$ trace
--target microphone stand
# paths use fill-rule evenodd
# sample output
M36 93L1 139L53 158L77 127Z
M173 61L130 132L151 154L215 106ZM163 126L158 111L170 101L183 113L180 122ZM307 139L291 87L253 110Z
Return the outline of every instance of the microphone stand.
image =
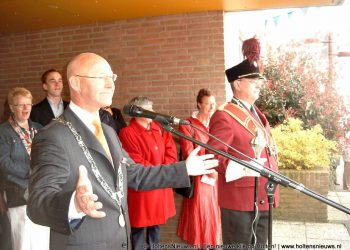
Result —
M268 180L268 181L265 185L265 189L267 194L269 207L268 216L268 249L271 250L272 248L272 219L274 199L274 194L277 186L275 182Z
M180 137L190 141L205 148L206 149L242 165L248 168L257 172L262 176L268 179L268 181L265 187L268 196L269 208L269 222L268 249L271 249L272 245L272 216L273 198L276 187L279 184L285 187L292 188L308 196L326 204L335 208L345 213L350 215L350 209L321 195L314 191L306 187L302 184L290 179L282 174L275 172L263 167L261 168L255 166L245 161L239 159L227 153L220 150L214 148L206 144L186 135L176 130L169 125L169 123L161 123L162 127L167 131Z

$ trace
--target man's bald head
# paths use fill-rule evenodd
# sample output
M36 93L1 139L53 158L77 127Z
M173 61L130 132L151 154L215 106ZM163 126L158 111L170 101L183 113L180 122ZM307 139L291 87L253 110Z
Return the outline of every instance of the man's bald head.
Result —
M74 57L69 63L67 67L67 79L68 79L72 76L79 74L83 75L84 74L99 60L108 63L104 58L96 54L88 52L84 53L82 53Z
M93 53L82 53L72 59L67 66L67 77L70 89L71 99L77 105L89 111L94 112L102 107L111 105L114 90L113 73L109 64L103 57Z

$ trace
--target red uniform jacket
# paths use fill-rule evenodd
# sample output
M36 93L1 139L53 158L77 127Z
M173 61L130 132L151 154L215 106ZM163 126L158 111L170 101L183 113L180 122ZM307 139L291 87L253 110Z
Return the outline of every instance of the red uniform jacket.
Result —
M240 211L254 211L254 189L255 177L245 177L226 183L225 176L226 169L229 162L227 158L217 155L217 159L219 160L219 167L217 168L219 181L218 196L219 206L223 208ZM254 136L242 125L229 114L219 109L215 112L210 121L210 133L234 148L255 159L255 156L251 144L250 144ZM259 177L258 202L259 210L264 211L268 210L268 204L267 195L265 189L265 184L268 180L263 177ZM222 151L226 152L235 157L244 160L248 160L221 143L213 139L209 139L208 144L213 147ZM264 163L265 168L269 168L275 171L278 169L275 158L268 153L267 147L265 147L261 154L261 158L265 158L268 160ZM255 107L259 117L267 132L270 132L270 128L266 117ZM279 195L279 191L277 186L274 198L274 206L278 206ZM253 115L249 110L248 112Z
M177 161L177 154L176 147L171 134L163 130L158 123L152 122L149 131L137 123L135 119L131 119L129 126L128 126L120 131L119 137L125 150L129 153L130 157L137 163L143 164L146 168L155 165L173 163ZM176 212L174 202L173 192L171 188L167 188L148 191L136 191L130 188L128 190L128 202L131 227L143 227L162 224L166 223L167 219L175 215Z

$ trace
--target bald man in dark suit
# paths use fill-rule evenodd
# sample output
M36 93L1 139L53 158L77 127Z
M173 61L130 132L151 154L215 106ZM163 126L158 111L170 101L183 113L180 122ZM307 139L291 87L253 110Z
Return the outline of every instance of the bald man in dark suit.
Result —
M73 249L78 250L107 250L126 249L131 247L129 237L130 229L127 202L127 186L137 190L149 190L157 188L189 186L189 175L199 175L213 172L212 168L218 165L217 160L212 160L213 155L197 156L198 150L194 151L185 161L169 165L163 165L147 168L134 163L123 149L114 130L107 125L101 124L105 140L101 141L99 127L95 120L99 118L98 112L100 108L111 104L114 90L116 77L107 61L103 58L93 53L83 53L72 59L67 68L67 76L69 83L71 98L71 102L60 120L54 121L37 134L33 144L27 213L34 222L51 228L50 250Z

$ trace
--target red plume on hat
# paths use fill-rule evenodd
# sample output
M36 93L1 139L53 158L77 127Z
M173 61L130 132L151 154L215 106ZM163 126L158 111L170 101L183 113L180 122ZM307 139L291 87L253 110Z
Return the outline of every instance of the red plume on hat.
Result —
M243 41L242 48L242 52L245 58L252 64L255 62L258 63L260 59L260 44L259 40L255 38L255 35L254 37Z
M246 59L240 63L224 71L227 77L228 82L232 83L234 81L238 79L245 78L259 78L264 79L260 72L260 62L259 64L260 56L260 42L254 37L244 41L242 47L242 53Z

